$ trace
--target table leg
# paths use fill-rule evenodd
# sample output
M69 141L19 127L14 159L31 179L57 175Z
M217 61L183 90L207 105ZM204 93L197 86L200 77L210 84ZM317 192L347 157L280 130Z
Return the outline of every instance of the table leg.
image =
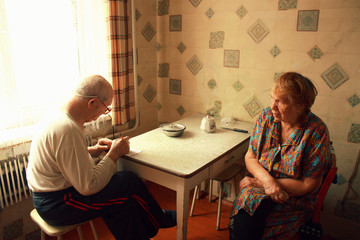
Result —
M189 190L185 190L184 186L179 186L179 187L177 191L177 198L176 202L177 208L177 240L183 240L187 239L187 225L188 221L189 201Z

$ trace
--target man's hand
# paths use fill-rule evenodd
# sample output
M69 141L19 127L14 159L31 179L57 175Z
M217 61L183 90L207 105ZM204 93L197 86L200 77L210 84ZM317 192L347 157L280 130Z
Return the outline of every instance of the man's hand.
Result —
M112 140L106 138L103 138L99 139L96 145L91 147L88 147L89 153L90 153L92 157L97 157L102 153L110 149L112 144Z
M129 137L123 137L113 140L109 151L107 155L109 157L115 162L122 156L128 153L129 153L130 148Z
M109 150L111 147L113 141L110 139L104 138L100 138L102 139L99 139L97 144L98 144L103 147L105 148L106 147L108 148L105 150Z

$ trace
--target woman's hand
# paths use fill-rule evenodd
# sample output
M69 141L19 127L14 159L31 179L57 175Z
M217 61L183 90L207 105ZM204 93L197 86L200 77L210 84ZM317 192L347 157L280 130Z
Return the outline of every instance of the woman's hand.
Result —
M264 167L260 165L254 153L249 149L246 154L245 157L245 163L248 170L255 178L257 180L257 184L259 184L264 190L266 195L268 195L274 202L283 203L288 200L289 196L288 196L287 192L284 191L278 180L272 177L269 173Z
M239 183L239 187L240 191L245 188L249 186L255 187L262 188L261 184L256 178L245 176Z
M278 193L270 196L273 201L279 203L283 204L284 203L289 199L289 195L283 190L282 190Z
M266 195L270 196L270 197L273 201L278 203L282 203L286 202L289 198L289 196L281 187L279 183L276 179L272 178L270 178L270 179L262 183L265 191Z
M88 147L88 150L92 157L97 157L102 153L110 149L112 144L112 140L105 138L100 138L95 146Z
M266 195L267 195L275 202L279 203L283 203L287 201L289 197L289 195L283 190L281 188L276 179L271 179L270 181L263 183L261 183L258 179L251 177L245 176L239 183L239 187L240 191L246 187L250 186L253 187L260 188L264 189Z

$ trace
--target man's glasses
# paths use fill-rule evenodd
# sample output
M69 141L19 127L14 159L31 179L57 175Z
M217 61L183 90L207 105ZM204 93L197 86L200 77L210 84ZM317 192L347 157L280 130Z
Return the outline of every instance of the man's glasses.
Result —
M112 122L112 118L111 115L107 115L112 111L111 107L106 106L106 104L98 97L97 97L102 104L103 104L106 109L105 113L104 114L109 116ZM113 139L115 139L115 132L114 127L112 124L112 129Z
M78 96L85 98L97 98L103 105L106 109L105 113L104 113L105 115L109 114L112 110L111 107L109 107L101 100L99 96L93 95L94 96L90 95L83 95L79 93L75 93L77 92L73 93L76 94Z
M106 104L98 97L97 97L99 101L103 104L106 109L105 113L104 114L106 115L108 114L112 111L111 107L106 106Z

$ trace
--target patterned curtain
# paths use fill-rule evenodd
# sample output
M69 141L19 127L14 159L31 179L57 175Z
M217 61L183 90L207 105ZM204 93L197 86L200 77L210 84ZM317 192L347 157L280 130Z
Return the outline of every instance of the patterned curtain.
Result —
M133 52L131 18L131 1L125 0L105 0L106 19L108 27L108 32L109 56L110 76L114 90L113 112L112 110L113 118L113 125L122 125L130 121L135 119L135 100L134 85Z

